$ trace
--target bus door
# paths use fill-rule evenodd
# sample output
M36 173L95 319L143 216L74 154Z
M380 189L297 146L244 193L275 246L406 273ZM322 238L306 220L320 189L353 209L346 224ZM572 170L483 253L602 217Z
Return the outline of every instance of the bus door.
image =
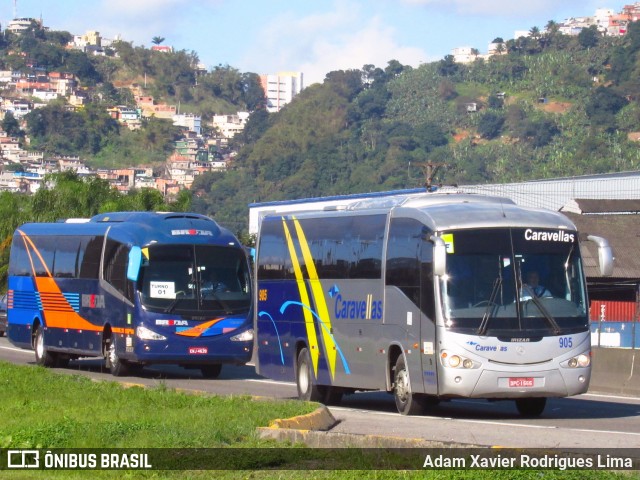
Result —
M423 230L420 254L420 310L421 332L421 343L420 348L422 363L422 376L424 384L424 393L435 395L438 393L437 368L438 357L437 352L437 343L435 321L435 296L433 272L433 245L429 240L431 232Z
M413 392L437 393L437 385L435 355L435 326L433 320L433 286L431 262L433 246L429 241L430 232L423 232L423 224L417 220L408 218L392 218L388 238L386 264L386 287L384 307L385 341L391 344L400 344L404 352Z

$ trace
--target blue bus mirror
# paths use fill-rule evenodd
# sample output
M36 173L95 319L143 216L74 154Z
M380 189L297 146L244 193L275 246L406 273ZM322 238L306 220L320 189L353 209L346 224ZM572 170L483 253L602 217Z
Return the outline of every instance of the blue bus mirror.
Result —
M142 255L141 248L137 246L132 246L129 252L129 255L127 273L127 278L131 281L137 281L139 273L142 259Z

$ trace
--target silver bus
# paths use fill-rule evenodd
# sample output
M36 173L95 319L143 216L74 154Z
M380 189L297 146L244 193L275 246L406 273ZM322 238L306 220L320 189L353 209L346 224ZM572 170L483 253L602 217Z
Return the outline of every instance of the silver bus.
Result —
M451 398L513 399L522 416L539 416L544 410L547 397L564 397L587 392L591 369L589 307L579 239L597 242L601 274L611 275L613 256L607 240L594 236L580 237L573 223L562 214L547 210L520 207L508 199L470 194L428 194L356 200L314 211L310 204L304 212L297 207L262 213L256 247L256 306L254 316L257 373L270 378L296 382L299 398L331 404L356 391L377 390L392 392L400 414L418 414L426 407Z

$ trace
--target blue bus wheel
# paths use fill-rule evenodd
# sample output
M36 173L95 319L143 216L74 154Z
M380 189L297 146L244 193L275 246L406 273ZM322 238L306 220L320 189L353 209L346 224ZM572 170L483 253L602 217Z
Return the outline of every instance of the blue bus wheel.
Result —
M35 336L34 347L36 363L41 366L48 367L54 367L56 364L56 355L48 350L45 344L44 329L42 325L38 325Z
M299 400L318 402L323 401L323 392L321 387L314 383L313 376L313 372L311 360L309 352L307 348L302 348L298 355L296 373L296 381Z
M201 375L202 373L203 378L209 379L213 379L218 378L221 372L222 364L213 364L211 365L204 365L200 367Z
M129 370L127 363L118 356L116 343L116 339L115 335L109 339L108 344L108 348L107 352L106 363L112 375L117 376L123 376L127 374Z

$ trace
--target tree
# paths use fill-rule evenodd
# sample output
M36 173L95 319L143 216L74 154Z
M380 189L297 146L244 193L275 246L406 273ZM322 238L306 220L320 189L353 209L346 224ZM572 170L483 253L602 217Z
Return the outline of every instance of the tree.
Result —
M503 126L505 122L505 117L497 113L491 112L486 112L482 117L478 126L478 133L484 138L489 139L493 139L500 135Z
M154 36L152 39L152 43L155 45L159 45L164 42L165 38L165 37L158 36Z
M460 70L460 66L455 61L455 57L452 55L446 55L443 59L438 62L438 71L442 76L449 77L454 76L458 74Z
M583 28L578 35L577 39L580 46L587 49L595 47L598 44L600 35L595 24L587 28Z
M594 125L602 126L609 131L615 130L616 126L616 121L615 116L628 102L624 97L611 88L602 87L598 87L585 107L585 112Z
M4 118L2 121L1 126L2 130L7 133L7 135L15 137L20 137L24 135L24 132L20 128L19 124L12 112L5 112Z

